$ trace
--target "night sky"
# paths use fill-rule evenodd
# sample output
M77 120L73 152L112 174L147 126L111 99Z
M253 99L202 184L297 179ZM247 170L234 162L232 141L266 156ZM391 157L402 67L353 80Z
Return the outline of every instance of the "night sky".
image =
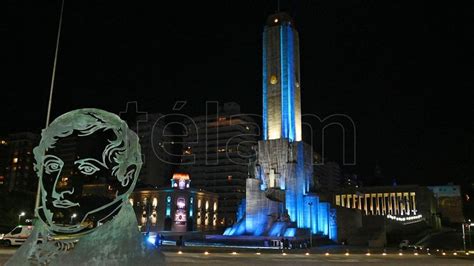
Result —
M294 17L300 36L302 93L302 111L323 117L337 113L346 114L355 121L357 130L357 165L348 169L363 175L371 175L378 160L384 176L397 179L400 184L444 184L451 181L457 183L474 176L473 75L473 6L451 6L445 1L439 4L432 0L429 4L394 1L282 1L281 9ZM125 109L127 101L137 101L141 111L170 113L175 100L189 101L183 112L192 115L202 114L206 100L234 101L240 104L243 112L261 114L261 36L266 16L276 11L276 1L153 1L154 5L147 5L142 0L119 3L115 1L66 1L52 113L52 118L72 109L87 107L101 108L117 113ZM0 135L26 130L39 131L44 125L60 6L60 1L5 1L1 21L3 69L0 82L2 101ZM336 128L327 131L327 158L341 162L341 132Z

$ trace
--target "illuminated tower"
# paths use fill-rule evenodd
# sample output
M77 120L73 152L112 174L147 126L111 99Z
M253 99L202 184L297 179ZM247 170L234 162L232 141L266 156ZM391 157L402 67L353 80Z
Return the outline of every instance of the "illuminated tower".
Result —
M298 33L294 27L294 23L289 15L285 13L278 13L270 16L267 20L263 35L263 116L264 140L268 140L284 138L293 141L301 141L301 112L300 89L299 42Z
M244 235L279 237L308 236L309 232L313 234L320 234L333 240L337 239L336 210L330 206L329 202L320 201L319 195L314 193L313 168L313 154L312 147L302 141L300 87L299 54L299 44L298 35L291 17L285 13L277 13L269 17L264 28L263 41L263 119L264 134L263 140L258 141L256 159L250 166L250 174L246 181L246 196L240 208L239 221L231 227L227 228L224 234L229 236Z

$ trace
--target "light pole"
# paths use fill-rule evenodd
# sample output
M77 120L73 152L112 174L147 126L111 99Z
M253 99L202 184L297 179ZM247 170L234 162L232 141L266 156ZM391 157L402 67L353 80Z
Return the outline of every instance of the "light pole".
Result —
M313 204L312 202L308 202L309 207L310 223L309 229L310 239L310 247L312 247L312 204Z
M64 4L64 0L62 0L60 12L58 29L56 39L55 51L53 64L52 75L49 94L49 99L48 103L46 119L45 127L46 129L49 125L51 110L52 100L55 81L56 70L58 54L61 31L63 16ZM36 195L34 217L37 218L37 211L35 211L39 208L40 200L40 196L41 188L39 180L38 181ZM40 164L40 165L40 171L42 174L43 168L42 164Z
M466 251L466 247L465 234L465 228L467 224L468 223L463 222L462 225L462 235L463 245L464 251Z
M18 224L20 224L21 217L26 215L26 213L25 212L21 212L18 216Z
M468 229L469 243L469 249L473 248L472 247L471 236L471 227L473 224L471 223L471 219L468 220L469 225Z
M72 224L73 220L73 219L77 217L77 214L75 213L71 215L70 224Z

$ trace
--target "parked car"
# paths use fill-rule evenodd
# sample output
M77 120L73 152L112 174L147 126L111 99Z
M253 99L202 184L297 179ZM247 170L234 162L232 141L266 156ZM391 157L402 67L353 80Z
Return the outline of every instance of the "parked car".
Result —
M9 232L10 233L0 235L0 242L2 245L9 246L18 246L23 244L31 234L33 230L34 226L30 225L19 225ZM42 242L43 241L41 237L40 237L38 241L38 242Z
M408 240L402 240L399 244L399 248L404 250L409 249L419 250L423 249L423 246L421 246L410 244L410 241Z

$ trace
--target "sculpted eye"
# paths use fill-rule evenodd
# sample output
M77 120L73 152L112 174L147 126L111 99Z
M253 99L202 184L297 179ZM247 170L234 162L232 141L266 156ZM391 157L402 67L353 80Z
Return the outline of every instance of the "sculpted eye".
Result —
M95 173L100 170L99 168L94 165L90 164L91 163L83 162L78 168L81 172L82 173L86 175L91 175Z
M52 172L56 172L60 170L62 166L61 162L54 160L48 160L50 161L46 161L46 163L44 165L44 170L47 174L51 174Z

